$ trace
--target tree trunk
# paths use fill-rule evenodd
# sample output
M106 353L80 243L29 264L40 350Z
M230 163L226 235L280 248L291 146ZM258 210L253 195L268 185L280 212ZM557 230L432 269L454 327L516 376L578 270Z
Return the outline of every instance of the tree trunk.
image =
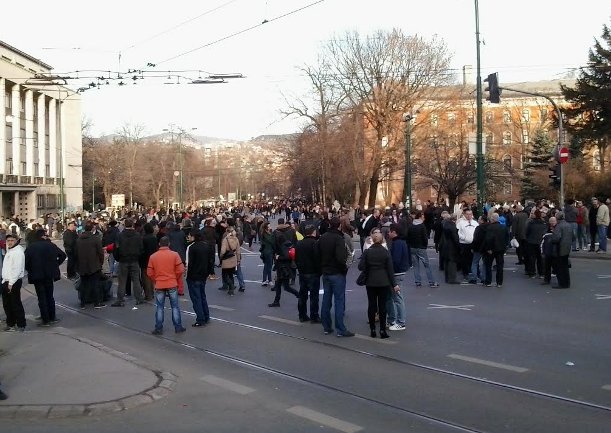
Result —
M452 193L450 194L448 194L449 207L451 212L453 212L454 206L458 197L456 194Z
M375 168L373 172L369 182L369 193L368 208L372 209L376 207L377 190L379 182L379 168Z

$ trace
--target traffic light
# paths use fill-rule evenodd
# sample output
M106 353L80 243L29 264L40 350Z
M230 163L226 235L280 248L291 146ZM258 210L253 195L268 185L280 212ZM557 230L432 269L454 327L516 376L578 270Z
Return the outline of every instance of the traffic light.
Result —
M549 169L550 173L548 177L552 180L551 181L550 185L554 187L559 187L561 183L561 167L559 163L556 163L553 167Z
M485 91L489 93L486 99L493 103L500 103L500 96L502 91L499 87L498 80L498 73L488 74L488 77L483 81L488 83L488 87L485 88Z

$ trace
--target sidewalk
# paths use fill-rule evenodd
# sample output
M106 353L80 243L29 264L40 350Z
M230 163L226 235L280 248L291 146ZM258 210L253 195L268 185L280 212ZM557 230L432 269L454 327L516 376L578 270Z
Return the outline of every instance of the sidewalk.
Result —
M0 419L26 419L59 418L99 415L127 410L166 397L175 387L176 377L170 373L156 371L127 354L116 351L88 339L74 335L67 329L56 327L45 331L5 332L0 333L0 375L3 390L10 398L0 402Z

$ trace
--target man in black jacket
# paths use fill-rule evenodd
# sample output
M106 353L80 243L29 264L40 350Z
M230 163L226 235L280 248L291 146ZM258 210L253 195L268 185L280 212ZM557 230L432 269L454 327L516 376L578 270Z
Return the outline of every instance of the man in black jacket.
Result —
M67 258L67 277L70 279L74 279L76 276L75 267L76 261L75 252L76 242L78 235L76 232L76 225L74 221L70 221L68 224L66 229L63 234L63 240L64 250L66 254Z
M490 222L486 230L484 242L484 248L485 253L484 258L484 262L486 269L486 276L485 287L491 287L492 269L492 262L495 261L496 267L496 286L500 288L503 283L503 277L504 255L506 248L506 228L499 223L499 214L495 212L490 215Z
M66 258L66 254L58 248L55 244L48 240L44 229L38 229L35 233L35 241L29 245L25 252L25 269L28 273L28 277L29 283L34 284L38 300L41 317L41 322L38 326L48 326L57 322L53 292L54 292L54 281L60 280L60 273L59 266Z
M189 234L188 239L191 242L186 251L186 263L187 267L186 276L189 293L196 316L196 320L192 327L200 327L206 325L210 319L210 315L205 290L206 281L214 269L215 252L214 245L204 241L202 233L200 230L193 228Z
M94 308L102 308L106 306L103 303L103 294L99 289L98 281L100 276L104 259L104 254L100 237L93 234L94 222L87 221L84 228L84 232L80 234L76 242L76 258L77 256L76 268L81 278L81 284L79 289L81 309L85 308L85 305L91 296L94 302Z
M127 218L124 223L124 229L120 234L114 247L113 252L115 259L119 261L119 279L118 283L117 300L110 306L123 308L127 282L129 278L131 284L132 292L136 299L136 305L144 303L140 279L140 259L143 253L143 245L142 238L138 232L136 232L133 226L133 220Z
M295 260L299 274L299 292L298 309L300 322L304 322L309 320L313 323L320 323L319 308L319 297L321 270L320 269L320 258L318 252L316 236L316 229L314 225L306 225L304 233L305 236L303 240L297 242L295 249L296 256ZM310 314L308 318L307 311L308 295L310 302Z
M318 250L320 256L323 286L323 297L321 311L321 319L325 335L333 332L332 322L330 312L334 299L335 303L334 311L335 313L335 325L338 337L351 337L355 335L344 326L346 280L347 268L346 264L348 253L343 235L339 230L340 224L339 218L333 217L330 221L330 227L320 238L318 242Z
M143 253L140 260L141 275L141 279L144 292L144 299L151 302L154 298L154 284L147 274L147 267L150 256L158 250L158 241L156 236L154 233L154 226L150 223L146 223L143 227L144 235L142 239L143 245Z

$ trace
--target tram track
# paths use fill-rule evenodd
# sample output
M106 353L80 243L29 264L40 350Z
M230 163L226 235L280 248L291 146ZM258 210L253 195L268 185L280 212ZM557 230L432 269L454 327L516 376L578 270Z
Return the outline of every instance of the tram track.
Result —
M432 373L487 386L501 389L505 391L527 395L534 398L546 400L591 410L600 411L606 415L611 413L611 407L591 402L574 399L563 396L464 374L428 365L408 361L355 348L347 347L340 345L290 333L241 322L214 317L212 320L230 325L305 342L311 344L320 345L338 350ZM446 427L454 431L480 433L486 433L486 431L434 415L425 411L408 408L374 397L363 395L336 385L332 385L300 374L288 371L263 363L250 360L228 353L209 348L202 347L168 336L160 336L164 341L259 371L306 385L336 393L357 400L395 411L399 413ZM58 307L109 325L141 334L150 335L147 331L87 312L58 302ZM193 315L192 311L183 311L184 314Z

